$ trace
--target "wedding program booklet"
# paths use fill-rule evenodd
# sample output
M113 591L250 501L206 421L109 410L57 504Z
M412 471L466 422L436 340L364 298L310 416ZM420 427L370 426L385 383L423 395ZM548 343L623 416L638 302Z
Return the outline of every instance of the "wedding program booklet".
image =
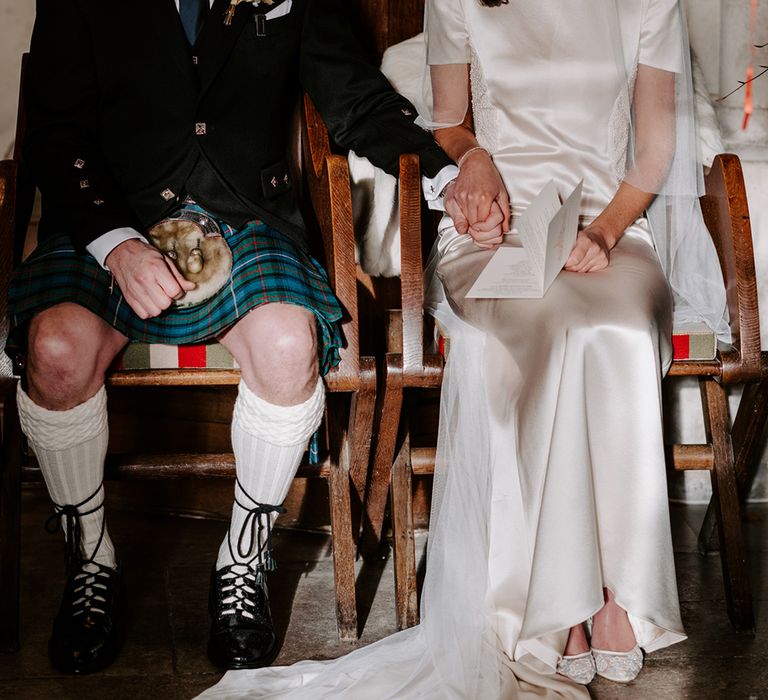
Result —
M583 181L578 184L561 206L554 181L550 181L537 196L518 220L516 226L519 240L504 243L496 251L467 294L467 298L542 298L567 261L576 239Z

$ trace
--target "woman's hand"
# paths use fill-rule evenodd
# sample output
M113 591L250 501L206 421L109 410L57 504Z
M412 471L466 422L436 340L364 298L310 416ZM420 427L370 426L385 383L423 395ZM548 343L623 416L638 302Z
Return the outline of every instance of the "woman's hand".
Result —
M569 271L587 273L602 270L608 266L610 257L610 250L615 246L618 239L610 235L599 226L593 224L578 232L576 242L566 263L564 269Z
M498 202L494 201L491 206L491 210L487 219L470 226L468 232L476 246L485 249L494 249L503 242L505 220L505 216L500 207Z
M509 231L509 198L503 182L488 153L482 149L469 154L461 166L458 178L447 187L445 199L445 210L452 218L457 231L462 234L469 233L477 245L484 248L491 248L501 243L503 239L503 235Z

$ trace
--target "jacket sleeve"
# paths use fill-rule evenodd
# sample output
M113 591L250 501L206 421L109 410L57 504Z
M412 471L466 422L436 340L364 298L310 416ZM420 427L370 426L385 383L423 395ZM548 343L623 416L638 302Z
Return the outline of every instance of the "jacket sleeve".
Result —
M439 147L430 133L415 125L417 111L408 100L396 93L384 76L366 61L361 48L352 31L348 16L348 6L341 0L309 0L303 21L300 67L300 82L317 107L334 139L341 147L353 150L390 174L397 175L401 153L416 153L420 158L423 175L431 179L453 162Z
M98 121L99 95L94 58L86 21L76 0L37 0L37 11L24 87L24 100L27 112L27 128L25 144L25 163L43 196L46 214L58 228L69 234L78 249L84 250L86 245L108 231L124 227L138 228L140 224L111 175L98 146Z

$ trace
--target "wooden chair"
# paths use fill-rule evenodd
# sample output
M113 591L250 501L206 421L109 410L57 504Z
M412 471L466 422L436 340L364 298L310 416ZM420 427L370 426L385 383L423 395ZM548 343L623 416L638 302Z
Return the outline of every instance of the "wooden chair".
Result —
M345 157L331 154L327 130L308 96L297 106L292 146L294 166L304 177L309 212L314 211L314 223L322 234L329 280L345 311L343 329L346 345L341 352L341 363L325 377L328 399L323 432L327 437L316 465L305 462L298 471L298 477L322 477L327 481L330 501L338 637L349 642L357 639L357 626L354 565L356 548L351 508L351 491L362 504L366 482L376 391L376 372L374 358L361 355L359 348L356 276L349 173ZM15 402L16 376L0 377L0 406L3 422L0 474L0 650L15 651L19 645L20 486L23 481L40 481L39 471L24 449ZM234 476L235 467L233 454L139 454L107 456L106 478L137 478L141 479ZM0 265L4 265L2 279L7 282L11 259L18 262L22 245L15 232L26 233L31 199L28 180L19 174L23 169L23 157L19 150L23 141L23 110L21 108L15 160L0 162ZM235 369L111 371L106 378L107 387L218 387L238 384L241 374ZM0 313L7 331L6 289L2 290Z
M740 162L735 155L720 155L706 179L706 193L701 202L705 220L716 245L726 286L734 343L733 349L719 353L714 361L675 361L668 375L672 377L693 376L699 380L708 444L696 445L674 445L670 450L671 465L677 470L709 469L714 493L710 508L713 515L707 523L717 523L728 614L737 630L754 630L754 617L741 519L740 496L744 497L750 463L755 459L758 442L768 413L768 353L761 353L755 274L749 216ZM367 517L374 526L374 536L381 537L388 489L390 493L395 565L397 623L401 629L418 623L415 547L413 537L412 476L433 473L435 448L411 447L408 410L403 410L404 390L439 389L442 380L443 358L439 353L427 350L423 310L419 174L418 160L412 155L401 158L400 175L402 283L402 307L390 314L381 419L367 504ZM744 395L732 431L726 395L726 386L745 385ZM705 529L700 537L703 544L708 541L709 531Z

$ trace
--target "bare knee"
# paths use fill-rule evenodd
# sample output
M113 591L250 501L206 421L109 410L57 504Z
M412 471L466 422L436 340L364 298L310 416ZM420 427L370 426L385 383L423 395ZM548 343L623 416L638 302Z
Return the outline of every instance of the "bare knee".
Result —
M284 304L270 304L253 311L236 326L237 342L229 345L242 369L244 379L249 386L266 400L283 405L290 405L306 400L315 388L318 375L316 321L313 313L301 307Z
M265 363L269 363L271 358L278 359L280 364L308 371L312 370L316 366L317 348L316 335L314 325L314 317L306 318L295 318L267 329L263 337L263 351Z
M79 404L88 399L102 384L104 372L114 356L126 342L125 338L92 313L73 304L63 304L48 309L34 317L30 323L28 339L27 376L31 398L42 406L55 410L63 410Z

